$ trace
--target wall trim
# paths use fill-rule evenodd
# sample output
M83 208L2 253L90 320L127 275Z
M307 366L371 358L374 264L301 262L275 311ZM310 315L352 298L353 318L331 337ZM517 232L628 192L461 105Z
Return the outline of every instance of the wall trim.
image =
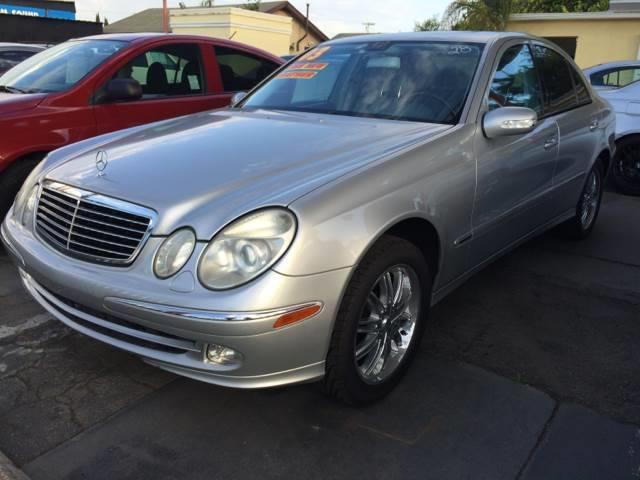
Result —
M225 28L236 29L240 28L248 30L259 31L274 33L280 33L289 36L291 35L291 29L258 26L254 25L234 22L217 21L219 22L170 22L171 28Z

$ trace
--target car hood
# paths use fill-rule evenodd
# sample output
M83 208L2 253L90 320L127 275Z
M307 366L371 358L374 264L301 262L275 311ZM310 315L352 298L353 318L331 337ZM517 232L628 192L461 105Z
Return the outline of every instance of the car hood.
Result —
M0 93L0 114L7 114L32 109L36 107L46 98L47 94L24 94Z
M45 172L48 178L152 208L160 214L153 234L165 236L181 226L192 226L200 239L208 239L226 223L251 210L270 205L287 205L304 194L355 169L424 140L450 127L443 125L285 112L219 110L182 117L127 132L71 155ZM108 163L101 177L97 174L96 157L101 150L108 154Z

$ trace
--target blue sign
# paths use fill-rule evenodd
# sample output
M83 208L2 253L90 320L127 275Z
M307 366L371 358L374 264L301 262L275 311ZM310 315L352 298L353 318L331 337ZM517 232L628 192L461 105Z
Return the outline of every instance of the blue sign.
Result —
M43 17L70 20L75 20L75 13L67 11L48 9L16 5L0 4L0 14L15 15L37 17Z

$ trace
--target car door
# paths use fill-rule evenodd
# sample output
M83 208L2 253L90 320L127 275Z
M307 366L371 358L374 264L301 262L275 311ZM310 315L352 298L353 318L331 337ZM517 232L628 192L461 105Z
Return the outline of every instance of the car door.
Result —
M228 106L228 99L212 89L209 79L215 65L209 44L189 43L170 43L151 47L120 64L115 72L102 82L94 96L94 110L99 133L105 133L116 130L206 110ZM139 99L120 101L111 101L106 95L106 83L113 78L127 78L136 80L141 85L142 95ZM208 55L208 59L203 56Z
M472 219L473 232L472 253L472 264L478 264L512 244L549 220L551 216L552 202L550 196L558 147L558 127L554 119L544 116L544 99L540 81L529 42L508 42L498 53L481 114L494 109L509 106L528 107L537 112L540 118L533 131L525 134L488 139L483 133L480 120L474 143L477 166L477 186Z
M554 186L554 215L558 216L575 209L591 161L596 157L599 139L598 134L600 120L598 107L592 102L589 92L582 77L563 54L548 45L534 42L533 46L534 58L539 69L545 93L545 114L557 122L559 130L559 148L553 182Z

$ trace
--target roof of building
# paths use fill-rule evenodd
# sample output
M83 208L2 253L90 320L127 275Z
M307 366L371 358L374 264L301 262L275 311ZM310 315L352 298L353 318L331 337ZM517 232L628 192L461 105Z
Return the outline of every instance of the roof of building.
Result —
M509 17L509 21L539 21L588 20L617 20L640 19L640 11L611 11L591 12L574 12L566 13L562 12L554 13L527 13L513 14Z
M146 32L162 32L162 8L150 8L110 24L104 28L105 33ZM260 2L258 5L258 12L273 14L279 11L284 11L299 22L304 24L307 18L288 1L273 1L271 2ZM313 22L309 21L309 31L321 41L325 41L329 39ZM224 7L228 7L245 8L245 3L226 4L216 5L211 8ZM192 8L197 8L201 9L204 7L187 7L185 10Z
M162 8L150 8L136 13L130 16L104 26L105 33L124 33L147 32L163 32L163 19Z
M266 2L258 2L258 11L265 13L270 13L272 14L282 10L286 11L293 18L304 24L307 17L288 1L270 1ZM323 42L330 38L322 32L313 22L309 21L309 31ZM219 4L218 7L235 7L242 8L246 6L246 3L236 3L234 4Z

